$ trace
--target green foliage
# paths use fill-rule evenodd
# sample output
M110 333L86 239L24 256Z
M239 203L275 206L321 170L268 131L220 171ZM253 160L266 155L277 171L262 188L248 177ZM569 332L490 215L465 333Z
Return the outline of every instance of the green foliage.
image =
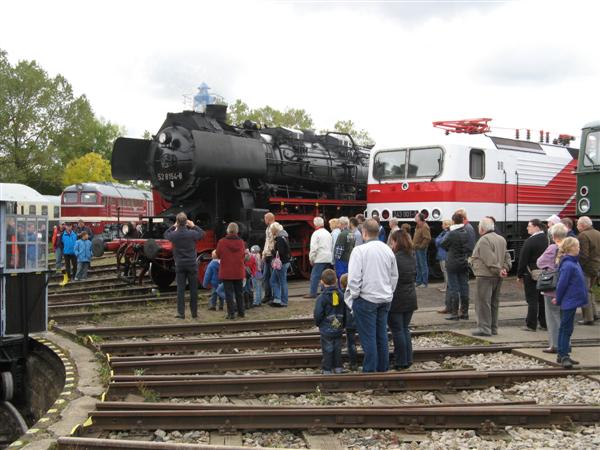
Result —
M359 130L355 129L355 124L350 119L345 121L337 121L334 126L334 129L336 132L349 134L358 145L367 146L372 146L376 143L371 137L367 131L363 129Z
M298 129L310 129L314 126L313 121L309 114L303 109L287 108L283 111L277 110L269 106L265 106L257 109L252 109L245 103L238 98L234 103L228 106L228 121L233 124L238 125L242 123L246 120L250 120L264 126L274 127L279 126Z
M0 50L0 132L0 178L5 182L13 182L26 184L43 193L60 193L62 186L63 170L69 161L93 150L107 158L110 157L113 139L124 132L116 125L96 119L86 96L75 97L71 85L61 74L51 77L34 61L20 61L13 67L9 62L5 51Z
M105 159L100 155L96 153L89 153L79 158L71 160L67 165L64 171L63 180L64 186L86 182L93 182L114 181L111 175L111 169L110 162Z

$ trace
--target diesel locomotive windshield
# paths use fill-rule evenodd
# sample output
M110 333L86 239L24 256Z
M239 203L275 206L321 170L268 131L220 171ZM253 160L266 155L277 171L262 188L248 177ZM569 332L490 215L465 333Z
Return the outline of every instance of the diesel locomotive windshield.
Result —
M443 152L440 147L433 147L429 148L418 148L391 150L383 151L377 154L374 159L373 172L374 178L379 179L392 178L396 179L413 178L430 178L435 177L440 174L442 170Z
M588 134L585 144L584 157L583 165L587 167L594 166L600 166L600 131L596 131Z

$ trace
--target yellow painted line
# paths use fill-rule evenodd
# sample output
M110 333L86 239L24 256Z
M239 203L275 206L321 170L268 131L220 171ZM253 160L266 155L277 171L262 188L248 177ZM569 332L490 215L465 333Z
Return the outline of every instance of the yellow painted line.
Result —
M87 417L89 418L84 422L83 427L88 427L92 425L93 425L93 419L91 417Z
M75 380L75 378L73 377L69 377L65 378L66 383L67 382L71 382Z
M46 417L42 417L44 418L40 418L38 422L44 423L49 421L50 419Z
M67 385L66 383L64 387L66 388L70 388L74 387L74 384L72 383L68 383Z
M56 402L54 403L59 405L65 403L65 400L63 399L58 399L55 401Z
M70 371L65 372L66 375L74 375L74 372Z
M71 395L72 392L70 391L64 391L59 395L63 396L67 396Z
M28 430L26 434L35 434L40 430L36 428L32 428Z
M20 447L24 445L24 443L22 441L18 440L19 441L15 441L8 447Z
M58 412L58 410L54 408L50 409L47 412L47 414L54 414Z
M71 431L71 435L74 435L79 428L80 426L79 424L75 426Z
M104 402L106 397L106 393L108 392L104 391L101 396L101 402Z

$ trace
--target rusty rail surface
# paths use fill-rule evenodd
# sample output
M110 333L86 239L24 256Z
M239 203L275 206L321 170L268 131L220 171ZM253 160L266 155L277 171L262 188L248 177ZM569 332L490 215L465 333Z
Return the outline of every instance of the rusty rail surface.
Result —
M248 450L250 447L198 444L189 444L166 442L152 442L137 440L137 441L73 437L60 437L58 440L58 450L94 450L117 449L140 450ZM266 447L251 447L254 449L266 449ZM269 450L278 450L277 448L269 447Z
M218 351L228 353L238 350L265 349L271 351L289 348L320 348L320 334L316 331L312 332L277 334L254 336L248 336L188 339L168 339L144 341L121 342L99 343L98 349L113 356L166 354L180 354L193 353L199 351ZM432 333L428 331L416 331L411 335L418 336Z
M143 374L185 374L235 370L255 370L320 367L322 358L321 352L299 352L239 355L199 356L150 356L128 357L110 357L110 364L115 374L130 374L142 369ZM490 346L447 347L415 349L413 355L413 361L442 361L448 356L463 356L472 354L485 353L510 352L514 347L511 346ZM359 351L358 356L359 364L363 355ZM348 357L344 353L343 358Z
M268 408L249 407L245 408L172 410L116 410L94 411L90 413L91 424L80 429L81 435L109 430L155 430L159 428L166 430L184 430L191 429L218 430L222 432L234 432L252 429L299 429L322 432L328 429L358 428L399 429L416 432L432 429L465 428L493 431L498 427L510 426L531 427L566 426L574 423L595 424L600 421L600 406L548 406L496 405L484 405L421 406L407 407L314 407L306 408L290 407Z
M452 371L410 372L394 372L370 374L314 375L309 376L291 375L226 376L163 376L117 376L110 382L106 398L112 400L123 399L129 394L140 394L141 389L150 390L162 397L194 397L218 395L250 396L268 394L297 394L313 392L317 389L324 393L349 392L372 390L381 393L421 390L446 391L510 386L516 383L538 379L582 375L589 375L595 371L553 369L534 369L530 370L500 371L487 372L458 370Z
M297 319L253 320L222 323L200 323L178 324L154 325L123 327L83 327L76 330L77 334L82 336L89 335L99 336L104 338L115 337L139 337L163 335L177 335L211 333L233 333L247 331L282 330L307 328L314 327L314 318L299 318Z

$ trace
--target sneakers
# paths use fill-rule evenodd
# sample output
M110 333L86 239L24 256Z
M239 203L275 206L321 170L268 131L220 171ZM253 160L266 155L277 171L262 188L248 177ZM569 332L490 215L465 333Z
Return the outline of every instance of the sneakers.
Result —
M562 364L562 360L565 358L568 358L573 365L578 365L579 363L579 361L577 361L571 358L570 356L564 357L557 356L557 360L556 358L557 363Z
M473 336L477 336L481 337L485 336L488 337L492 335L490 334L488 334L478 330L471 333Z
M551 354L555 354L557 353L557 349L554 347L550 347L542 350L542 352Z
M573 367L573 361L567 356L563 357L562 356L560 363L564 369L572 369Z
M449 316L451 317L447 317L444 319L448 320L457 321L459 320L459 316Z

